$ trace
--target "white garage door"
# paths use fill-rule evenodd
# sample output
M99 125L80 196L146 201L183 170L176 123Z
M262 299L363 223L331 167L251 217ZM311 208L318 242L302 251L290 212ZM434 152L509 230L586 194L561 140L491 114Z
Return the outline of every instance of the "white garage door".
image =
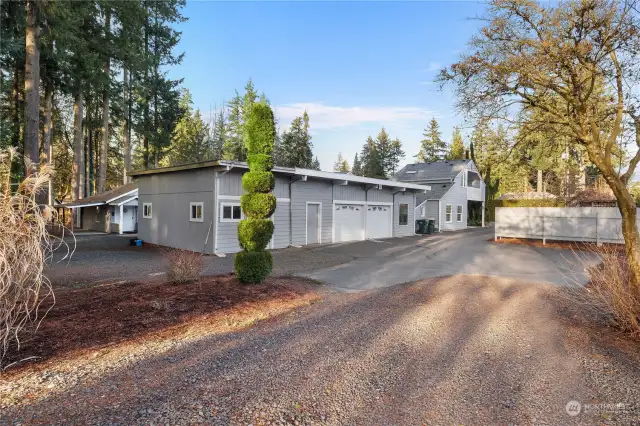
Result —
M368 205L366 213L366 239L384 238L391 237L392 213L392 206L382 205Z
M364 214L365 206L361 205L341 204L335 204L334 221L334 232L335 242L351 241L364 239Z

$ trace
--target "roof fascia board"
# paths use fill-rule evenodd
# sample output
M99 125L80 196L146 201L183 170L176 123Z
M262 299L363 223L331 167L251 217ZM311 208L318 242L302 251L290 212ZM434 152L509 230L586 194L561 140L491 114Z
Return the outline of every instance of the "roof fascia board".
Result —
M113 198L106 200L105 203L109 204L110 202L131 194L138 191L137 187L136 189L134 189L125 193Z

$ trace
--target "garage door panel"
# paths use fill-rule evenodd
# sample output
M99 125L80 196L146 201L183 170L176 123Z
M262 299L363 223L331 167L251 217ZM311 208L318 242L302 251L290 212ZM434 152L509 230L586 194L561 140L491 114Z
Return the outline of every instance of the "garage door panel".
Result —
M392 215L392 206L384 205L368 205L366 212L366 236L368 239L383 238L391 237Z
M341 204L336 204L334 208L334 237L336 242L355 241L364 239L364 224L365 206L361 205Z

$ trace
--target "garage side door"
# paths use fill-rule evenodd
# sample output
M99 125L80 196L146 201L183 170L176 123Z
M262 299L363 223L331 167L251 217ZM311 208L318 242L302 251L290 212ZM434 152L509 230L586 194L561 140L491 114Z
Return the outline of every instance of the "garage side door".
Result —
M364 239L364 215L366 207L362 205L336 204L334 214L334 232L335 242L351 241Z
M392 206L382 205L368 205L366 213L366 239L386 238L391 237L392 217Z

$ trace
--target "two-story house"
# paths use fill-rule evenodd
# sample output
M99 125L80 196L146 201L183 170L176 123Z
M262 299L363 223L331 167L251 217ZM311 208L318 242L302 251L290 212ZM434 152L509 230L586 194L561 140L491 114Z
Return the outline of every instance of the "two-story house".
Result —
M465 229L471 224L484 226L485 196L485 185L473 161L468 159L411 164L407 165L396 174L394 178L397 181L431 185L431 190L426 194L417 194L414 219L435 219L436 228L441 231Z

